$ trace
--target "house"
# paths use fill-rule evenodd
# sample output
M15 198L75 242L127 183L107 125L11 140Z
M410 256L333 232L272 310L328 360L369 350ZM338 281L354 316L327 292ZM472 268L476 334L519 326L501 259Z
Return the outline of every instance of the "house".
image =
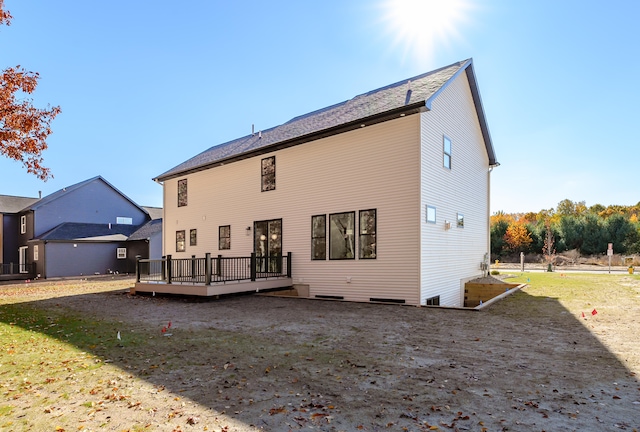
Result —
M178 258L203 255L275 257L291 253L291 282L311 297L370 302L380 301L419 305L463 306L465 282L483 274L489 251L489 205L491 169L498 165L486 121L471 58L358 96L349 100L295 118L279 126L248 135L208 149L153 179L163 184L164 204L163 253Z
M60 190L41 199L13 199L14 207L5 205L3 239L4 263L15 262L20 266L20 273L46 278L113 273L134 273L136 256L149 257L149 238L129 238L151 220L149 212L135 203L100 176L98 176Z
M18 241L20 225L19 211L35 202L39 199L37 198L21 197L5 195L0 195L0 264L0 278L4 276L28 270L26 266L19 268L19 256Z

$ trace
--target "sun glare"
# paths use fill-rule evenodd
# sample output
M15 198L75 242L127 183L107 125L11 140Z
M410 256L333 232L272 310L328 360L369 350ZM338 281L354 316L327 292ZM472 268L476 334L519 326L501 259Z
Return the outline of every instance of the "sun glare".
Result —
M469 21L469 13L472 8L471 0L387 0L382 3L383 13L383 20L386 26L386 33L393 39L393 49L400 49L405 60L409 57L413 61L421 63L428 63L440 47L450 45L453 39L461 39L460 27Z

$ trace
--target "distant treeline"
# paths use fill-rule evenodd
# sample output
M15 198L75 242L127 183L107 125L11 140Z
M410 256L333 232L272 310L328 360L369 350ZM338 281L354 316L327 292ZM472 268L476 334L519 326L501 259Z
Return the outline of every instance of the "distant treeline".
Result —
M559 203L556 209L543 210L537 213L507 214L503 212L498 212L491 216L491 250L492 260L524 252L541 254L560 253L570 250L576 250L582 255L606 254L609 243L613 243L614 253L619 254L633 254L640 253L640 202L634 206L613 205L608 207L598 204L588 207L583 202L576 202L566 199Z

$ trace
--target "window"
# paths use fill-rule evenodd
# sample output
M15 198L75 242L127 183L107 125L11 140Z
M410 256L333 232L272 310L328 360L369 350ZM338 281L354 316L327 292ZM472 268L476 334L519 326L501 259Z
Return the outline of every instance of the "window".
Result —
M457 227L462 228L464 227L464 215L460 213L457 213Z
M39 247L38 245L34 245L33 248L33 259L34 261L38 261L39 257Z
M117 248L117 259L126 259L127 253L127 249L125 248Z
M179 230L181 231L176 231L176 252L184 252L186 248L185 247L185 230Z
M20 230L21 234L25 234L26 232L26 216L21 216L20 221Z
M359 259L376 259L376 209L370 210L361 210L359 214Z
M451 141L448 137L444 136L443 139L443 166L448 169L451 169Z
M230 225L226 225L224 226L219 226L219 245L218 249L221 250L229 250L230 248L230 236L231 238L230 229Z
M129 217L116 217L116 224L132 225L133 223L133 219Z
M195 229L191 229L190 232L190 246L196 246L197 244L197 230Z
M429 223L436 223L436 208L432 206L427 205L426 208L426 221Z
M311 250L311 260L326 260L326 215L319 215L317 216L312 216L312 227Z
M439 306L440 304L440 297L439 295L426 299L426 300L425 304L428 306Z
M354 229L355 219L355 212L344 212L346 213L329 214L330 225L329 229L330 253L330 259L355 259Z
M187 179L183 179L178 181L178 191L177 198L178 202L177 203L178 207L187 206Z
M261 183L262 191L266 191L275 190L275 180L276 182L275 173L275 155L267 158L262 159L261 164Z

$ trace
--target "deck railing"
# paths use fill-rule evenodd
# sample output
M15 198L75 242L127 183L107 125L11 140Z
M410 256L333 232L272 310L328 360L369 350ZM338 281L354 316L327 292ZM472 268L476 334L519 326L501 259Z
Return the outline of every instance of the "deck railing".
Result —
M263 256L257 256L253 252L250 257L224 257L220 255L213 257L208 252L203 259L197 257L174 259L170 254L161 259L137 259L136 266L136 276L137 282L187 283L208 285L212 283L222 283L234 281L287 277L291 278L291 251L287 255Z
M21 264L15 263L0 263L0 275L19 275L21 274L26 276L32 274L35 268L34 263L25 263Z

